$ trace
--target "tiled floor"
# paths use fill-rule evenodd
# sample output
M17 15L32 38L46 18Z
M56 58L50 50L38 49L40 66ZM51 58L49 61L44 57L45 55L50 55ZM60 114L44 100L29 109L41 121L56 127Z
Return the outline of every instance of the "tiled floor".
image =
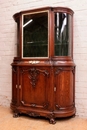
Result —
M58 119L57 118L56 123L55 125L49 124L49 121L47 119L41 118L42 119L38 118L31 118L28 116L21 116L17 118L13 118L13 114L11 110L9 109L11 108L7 108L0 106L0 130L87 130L87 120L86 118L84 119L76 117L67 119L60 120Z

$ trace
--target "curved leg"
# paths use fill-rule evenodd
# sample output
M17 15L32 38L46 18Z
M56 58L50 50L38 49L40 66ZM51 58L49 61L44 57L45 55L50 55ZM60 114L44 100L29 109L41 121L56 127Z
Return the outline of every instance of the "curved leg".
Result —
M55 124L56 122L54 118L50 118L50 124Z

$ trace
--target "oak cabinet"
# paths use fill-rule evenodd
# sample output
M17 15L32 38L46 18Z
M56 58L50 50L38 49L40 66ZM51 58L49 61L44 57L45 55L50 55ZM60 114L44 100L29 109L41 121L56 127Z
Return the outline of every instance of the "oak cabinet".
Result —
M73 12L71 9L62 7L45 7L47 8L42 8L24 11L14 14L14 18L17 24L17 57L14 57L14 59L12 65L12 95L11 108L14 112L14 117L17 117L19 114L24 113L28 114L30 116L43 116L50 119L50 123L54 124L55 122L55 118L63 117L67 117L75 115L76 108L75 107L75 65L73 61Z

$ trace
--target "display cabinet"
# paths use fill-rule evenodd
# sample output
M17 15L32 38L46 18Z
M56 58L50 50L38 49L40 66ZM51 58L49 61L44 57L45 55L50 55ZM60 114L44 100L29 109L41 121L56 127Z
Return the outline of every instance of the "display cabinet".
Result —
M73 12L70 8L58 7L44 7L46 8L42 8L24 11L14 14L14 20L16 21L17 25L17 57L14 57L14 59L12 65L12 94L11 109L12 109L14 113L14 117L17 117L19 114L24 113L29 115L30 116L42 116L48 118L53 125L56 121L54 120L57 118L65 117L69 117L75 115L75 65L73 61Z

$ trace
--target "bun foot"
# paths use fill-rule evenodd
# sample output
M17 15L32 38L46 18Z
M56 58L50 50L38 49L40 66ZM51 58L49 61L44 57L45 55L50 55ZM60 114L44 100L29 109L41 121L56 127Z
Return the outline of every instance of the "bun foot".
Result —
M13 116L15 118L19 117L19 114L18 113L14 113Z
M56 122L54 118L51 118L50 120L50 124L55 124Z

